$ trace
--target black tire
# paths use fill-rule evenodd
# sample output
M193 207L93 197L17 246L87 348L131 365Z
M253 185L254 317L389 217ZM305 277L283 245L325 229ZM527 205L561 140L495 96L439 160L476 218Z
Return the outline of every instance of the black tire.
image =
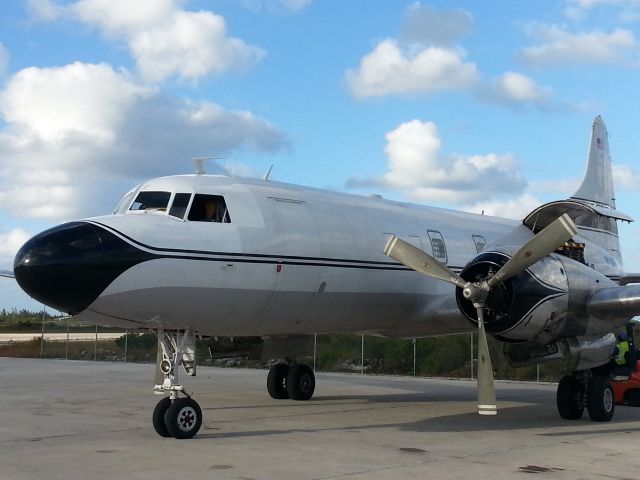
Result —
M564 376L558 384L557 395L557 406L559 414L563 419L574 420L582 418L584 410L584 406L582 400L582 388L580 383L574 376Z
M289 395L287 392L286 385L287 377L290 369L288 364L283 363L279 363L270 368L267 380L267 389L270 396L274 399L288 399Z
M202 412L200 407L196 401L191 398L181 398L174 400L166 412L164 418L167 429L170 435L178 439L184 439L191 438L199 431L202 421Z
M632 407L640 407L640 391L639 389L635 389L627 392L626 397L626 404Z
M308 400L312 397L315 389L315 376L312 369L306 365L302 364L298 364L291 367L288 374L286 382L286 387L289 397L294 400L299 400L303 401Z
M165 437L172 437L168 430L164 419L166 411L167 411L171 404L171 401L169 397L164 397L159 401L154 409L152 417L152 421L154 429L160 436Z
M609 381L606 377L600 376L595 376L589 384L587 395L587 407L590 418L594 421L603 422L610 421L614 415L615 407L615 399L613 390Z

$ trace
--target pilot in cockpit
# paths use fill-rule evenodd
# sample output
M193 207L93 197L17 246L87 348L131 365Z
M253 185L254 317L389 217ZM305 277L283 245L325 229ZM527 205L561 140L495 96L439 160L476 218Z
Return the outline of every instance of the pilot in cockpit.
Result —
M208 199L205 204L205 217L202 221L217 222L222 222L222 213L216 201L212 199Z

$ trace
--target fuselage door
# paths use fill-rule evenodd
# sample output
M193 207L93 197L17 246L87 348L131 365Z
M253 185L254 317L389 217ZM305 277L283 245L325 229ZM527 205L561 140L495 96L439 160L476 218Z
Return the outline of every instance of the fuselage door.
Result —
M314 217L307 203L301 200L272 197L275 225L274 231L277 239L274 255L279 262L274 266L276 278L276 291L265 315L263 321L272 323L285 318L291 319L293 317L298 324L302 321L304 312L311 302L319 287L320 268L319 264L320 244L320 238Z

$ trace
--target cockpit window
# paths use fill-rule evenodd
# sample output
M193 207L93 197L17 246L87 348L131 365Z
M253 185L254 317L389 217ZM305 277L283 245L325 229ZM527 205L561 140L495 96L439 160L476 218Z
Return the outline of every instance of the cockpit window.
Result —
M193 221L211 222L226 223L230 223L230 218L224 198L218 195L212 195L196 194L192 203L188 216L188 220Z
M156 191L141 191L132 204L129 210L136 211L154 210L159 211L166 211L169 201L171 195L170 192Z
M135 192L133 189L132 191L128 192L119 202L115 208L113 212L115 214L120 214L125 213L127 205L131 200Z
M191 198L191 193L176 193L173 202L169 211L169 215L177 217L183 219L184 217Z

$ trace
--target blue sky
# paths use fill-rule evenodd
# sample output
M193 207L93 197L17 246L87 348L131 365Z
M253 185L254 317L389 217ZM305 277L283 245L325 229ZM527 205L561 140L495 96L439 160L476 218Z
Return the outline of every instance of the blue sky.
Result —
M208 155L224 157L219 166L235 174L260 176L274 163L272 179L357 193L381 193L390 198L520 218L538 204L572 195L583 173L593 116L602 115L609 129L619 210L640 219L640 178L638 120L640 109L640 0L575 0L500 2L479 1L435 2L340 0L222 0L218 1L158 0L6 0L0 8L0 269L9 269L16 250L31 235L63 221L108 213L127 190L149 177L194 171L189 158ZM640 272L639 226L620 226L625 269ZM0 282L0 308L41 308L9 280Z

